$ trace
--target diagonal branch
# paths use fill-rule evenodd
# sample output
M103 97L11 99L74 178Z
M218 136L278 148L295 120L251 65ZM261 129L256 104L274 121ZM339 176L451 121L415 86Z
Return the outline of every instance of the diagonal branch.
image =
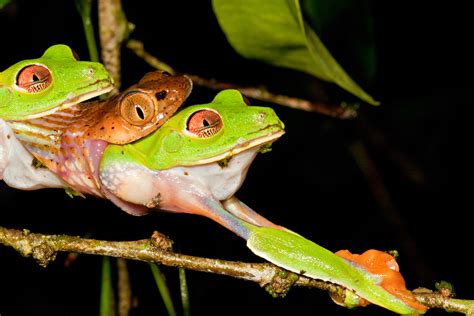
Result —
M344 104L338 105L334 105L321 102L311 101L294 97L271 93L266 88L249 87L245 87L230 83L224 82L220 82L216 80L203 78L196 75L186 74L192 80L194 84L211 89L217 90L230 89L235 89L239 90L247 97L262 101L281 105L302 110L316 112L325 115L341 119L351 119L357 116L356 107ZM157 69L164 70L173 73L175 72L172 67L161 61L146 51L142 42L134 39L129 39L126 46L151 66Z
M131 241L111 241L97 240L64 235L50 235L31 233L27 230L22 231L0 227L0 243L13 248L25 257L32 256L41 266L46 266L55 259L57 252L71 252L116 257L125 259L156 263L164 265L229 276L258 283L274 296L284 296L293 285L317 288L333 293L337 296L343 295L344 288L335 284L312 279L291 273L269 263L246 263L191 256L177 253L171 251L171 241L166 237L156 232L150 239ZM449 298L437 292L423 293L415 293L416 298L423 304L431 308L439 308L468 315L474 315L474 301Z

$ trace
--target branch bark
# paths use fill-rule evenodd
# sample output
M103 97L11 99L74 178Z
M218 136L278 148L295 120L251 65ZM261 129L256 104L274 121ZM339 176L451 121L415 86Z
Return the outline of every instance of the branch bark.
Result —
M106 68L113 78L115 82L115 88L109 95L114 95L120 91L121 83L121 45L128 35L133 30L134 25L128 22L122 9L121 2L120 0L98 0L98 10L99 26L101 49L101 54L102 60Z
M57 252L70 252L97 255L101 255L160 264L164 265L229 276L257 283L268 291L272 296L284 296L292 286L302 286L316 288L341 296L344 292L344 288L335 284L321 281L294 274L269 263L247 263L230 261L192 256L176 253L171 250L171 241L165 236L156 232L150 239L131 241L104 241L65 235L48 235L0 227L0 243L13 248L25 257L33 257L40 265L45 267L56 258ZM440 308L452 312L463 313L467 315L474 316L474 300L463 300L447 297L438 292L422 293L415 293L416 298L423 304L431 308Z

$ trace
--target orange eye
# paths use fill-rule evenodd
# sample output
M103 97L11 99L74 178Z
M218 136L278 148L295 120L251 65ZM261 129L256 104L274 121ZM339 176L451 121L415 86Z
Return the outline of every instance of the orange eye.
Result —
M201 138L206 138L210 137L218 132L223 127L223 123L220 115L213 111L209 110L201 110L194 113L188 118L187 125L187 130L191 133Z
M27 66L21 69L17 75L16 81L16 85L20 88L25 90L31 93L37 93L42 91L52 84L52 79L51 73L47 67L40 65L35 64Z
M144 125L151 121L155 114L155 106L152 99L146 94L141 92L130 92L124 96L120 102L120 112L122 116L125 120L131 124L141 126L139 125Z

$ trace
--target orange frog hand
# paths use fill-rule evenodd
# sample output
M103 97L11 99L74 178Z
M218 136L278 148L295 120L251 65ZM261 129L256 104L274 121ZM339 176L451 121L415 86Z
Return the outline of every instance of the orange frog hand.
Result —
M405 281L399 270L399 266L394 257L387 253L378 250L370 249L361 254L353 254L347 250L341 250L335 253L336 255L348 260L364 268L364 269L380 278L380 286L403 301L407 305L421 311L426 311L427 307L419 303L415 298L411 291L406 288ZM368 304L363 298L359 301L360 306L364 306Z

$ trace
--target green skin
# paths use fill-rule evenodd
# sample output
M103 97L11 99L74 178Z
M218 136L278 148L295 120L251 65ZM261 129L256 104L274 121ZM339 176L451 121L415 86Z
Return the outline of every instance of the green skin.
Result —
M49 47L40 58L20 61L0 73L0 119L9 120L22 120L40 117L68 107L91 98L110 91L113 87L113 81L103 65L95 62L81 61L76 60L71 49L67 46L59 44ZM38 73L28 74L23 71L32 66L44 69L49 76L38 75ZM22 86L19 82L21 75L30 79L29 83L37 88L29 90Z
M246 105L240 93L235 90L225 90L218 94L211 103L187 107L170 119L158 130L145 138L127 145L108 145L100 162L100 177L107 197L114 197L117 205L135 215L144 214L143 209L156 208L167 211L190 213L206 216L223 225L247 241L248 248L257 255L287 270L313 278L328 281L344 286L369 301L400 314L408 314L419 312L380 286L380 278L360 266L342 258L295 233L274 224L260 216L233 196L240 186L250 164L257 152L284 134L284 125L271 109ZM193 115L203 110L217 112L223 121L220 130L209 137L198 137L187 129ZM236 179L228 175L242 175L241 179L230 185L225 193L220 189L228 184L219 182L221 178ZM353 292L347 291L346 303L354 299ZM212 125L212 120L203 125Z

